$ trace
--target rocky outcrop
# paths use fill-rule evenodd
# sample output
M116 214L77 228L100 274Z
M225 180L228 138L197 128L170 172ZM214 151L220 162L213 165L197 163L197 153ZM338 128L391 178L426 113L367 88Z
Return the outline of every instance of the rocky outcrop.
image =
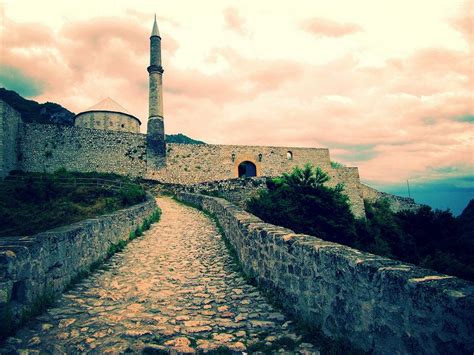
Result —
M179 199L193 204L215 215L236 252L246 274L254 278L261 287L271 290L286 310L312 329L319 329L332 338L344 338L360 349L377 353L472 353L474 347L474 284L454 277L445 275L386 258L358 251L349 247L325 241L313 236L297 234L288 229L265 223L258 218L222 199L197 194L179 193Z
M362 195L362 199L374 203L380 200L384 200L388 201L391 210L395 213L402 211L415 211L419 209L422 205L416 203L414 199L412 198L395 195L389 193L381 192L371 187L361 183L360 186L360 190Z

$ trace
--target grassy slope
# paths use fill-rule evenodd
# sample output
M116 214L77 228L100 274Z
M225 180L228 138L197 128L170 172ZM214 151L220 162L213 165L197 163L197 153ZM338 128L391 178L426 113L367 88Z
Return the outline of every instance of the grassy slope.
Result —
M128 185L118 191L114 191L94 186L72 186L60 184L58 178L73 177L98 177L110 179L117 181L127 179L113 175L106 175L63 172L53 174L22 174L28 176L42 176L46 180L40 182L35 180L20 182L0 182L0 237L19 235L29 235L103 214L112 212L143 201L145 197L145 191L137 185Z

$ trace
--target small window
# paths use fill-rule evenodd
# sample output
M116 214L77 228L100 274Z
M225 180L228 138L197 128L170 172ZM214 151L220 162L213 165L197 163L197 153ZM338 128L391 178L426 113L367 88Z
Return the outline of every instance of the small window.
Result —
M121 124L121 128L124 128L126 126L123 124Z
M258 156L258 161L261 162L263 157L264 156L260 153Z
M288 160L292 160L293 158L293 153L290 151L288 151L287 154L287 158Z

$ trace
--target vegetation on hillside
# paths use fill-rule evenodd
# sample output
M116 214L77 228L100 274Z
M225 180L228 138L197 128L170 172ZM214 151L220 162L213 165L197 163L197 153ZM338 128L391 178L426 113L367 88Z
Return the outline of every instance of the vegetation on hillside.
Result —
M461 215L456 219L450 211L433 210L427 205L416 211L405 211L394 213L390 210L388 201L384 200L373 203L365 202L367 219L356 219L350 211L348 198L343 194L343 186L339 185L333 188L324 185L330 178L319 168L314 168L309 164L303 168L296 168L290 173L269 181L267 190L260 191L258 195L247 202L248 210L268 222L289 228L298 233L310 234L323 239L351 246L361 250L411 263L445 273L474 281L474 200L472 200Z
M166 135L166 142L169 143L192 144L205 144L204 142L197 140L195 140L183 134L180 133L176 134Z
M111 174L85 173L73 173L61 170L53 174L27 173L14 172L17 178L10 177L0 183L0 236L29 235L103 214L108 213L145 201L145 189L126 178Z
M4 88L0 88L0 99L4 101L20 113L24 122L34 122L48 124L53 124L74 125L74 114L60 105L49 102L41 104L33 100L27 100L14 91L8 90Z

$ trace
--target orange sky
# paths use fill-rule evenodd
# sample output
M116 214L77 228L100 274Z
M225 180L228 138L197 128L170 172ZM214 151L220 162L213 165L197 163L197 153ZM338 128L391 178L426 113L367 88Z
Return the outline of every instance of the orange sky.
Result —
M473 25L474 1L246 1L97 1L3 0L1 10L1 64L0 85L17 91L36 100L56 102L77 113L109 96L142 120L142 132L146 128L148 77L146 71L153 14L157 14L163 45L165 127L168 134L180 132L209 143L330 147L332 159L359 167L362 179L382 183L398 183L406 180L423 181L471 176L474 170L473 151Z

